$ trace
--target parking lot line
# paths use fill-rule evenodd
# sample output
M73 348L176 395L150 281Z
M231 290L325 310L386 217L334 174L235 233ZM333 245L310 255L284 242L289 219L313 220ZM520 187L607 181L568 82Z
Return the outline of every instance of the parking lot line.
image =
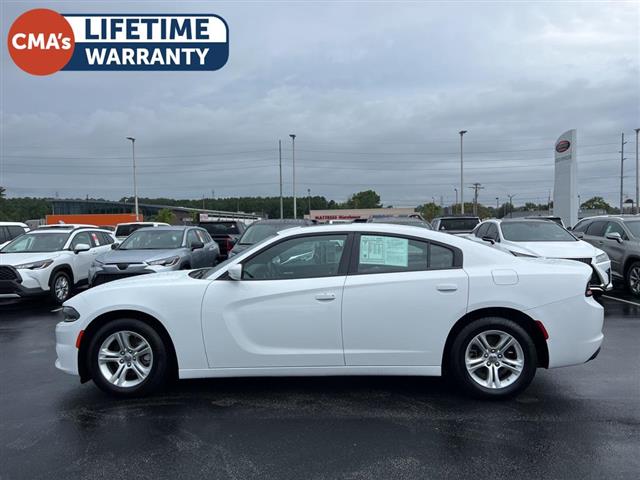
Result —
M617 301L629 304L640 307L640 303L633 302L628 300L621 299L614 297L606 295L602 295L602 297L608 299Z

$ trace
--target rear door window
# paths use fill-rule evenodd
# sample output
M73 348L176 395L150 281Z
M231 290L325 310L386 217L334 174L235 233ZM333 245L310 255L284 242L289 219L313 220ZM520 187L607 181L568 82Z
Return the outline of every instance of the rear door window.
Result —
M477 229L475 233L475 236L479 238L483 238L486 234L487 230L489 226L489 223L482 223Z
M604 232L608 221L595 221L587 227L586 233L587 235L600 237L604 236Z

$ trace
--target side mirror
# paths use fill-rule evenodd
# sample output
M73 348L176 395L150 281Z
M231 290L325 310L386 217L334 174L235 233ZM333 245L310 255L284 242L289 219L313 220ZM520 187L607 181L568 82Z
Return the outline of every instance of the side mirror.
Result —
M90 250L90 245L86 244L78 244L74 249L74 253L76 254Z
M242 264L238 263L231 266L228 270L228 274L231 279L234 280L238 281L242 279Z
M195 250L204 248L204 243L197 241L193 241L190 246L191 250Z
M487 236L485 236L481 238L483 241L491 243L492 245L496 243L494 238Z
M571 232L576 238L580 239L584 238L584 232Z
M622 243L622 238L619 232L611 232L606 235L607 240L608 239L617 241L618 243Z
M111 245L111 249L113 250L117 249L120 244L116 242L117 243L112 243Z

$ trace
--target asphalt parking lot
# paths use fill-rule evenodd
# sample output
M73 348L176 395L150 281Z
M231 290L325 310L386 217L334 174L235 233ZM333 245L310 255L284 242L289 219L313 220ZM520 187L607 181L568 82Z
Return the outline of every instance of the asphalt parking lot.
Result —
M0 305L0 412L0 479L103 478L110 480L140 478L290 478L294 479L379 478L637 478L640 471L640 307L625 295L613 294L630 303L605 298L605 343L598 359L581 366L539 372L529 389L517 399L498 403L470 400L459 396L440 379L371 377L337 378L200 380L179 382L161 395L133 401L114 400L101 393L91 382L81 386L76 378L57 371L53 364L55 357L53 329L58 317L36 302Z

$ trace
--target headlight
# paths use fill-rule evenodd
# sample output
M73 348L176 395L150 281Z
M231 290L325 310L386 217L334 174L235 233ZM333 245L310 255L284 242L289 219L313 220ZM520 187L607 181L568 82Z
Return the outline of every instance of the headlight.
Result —
M523 257L533 258L537 258L537 256L535 255L526 254L514 251L510 251L514 256Z
M602 253L598 255L597 254L595 261L595 263L602 263L610 260L607 254L608 253Z
M68 306L63 306L61 309L62 312L64 317L63 321L66 322L72 322L77 320L80 316L79 312L72 307Z
M28 270L42 269L46 268L52 264L54 260L48 259L46 260L45 260L33 262L17 265L14 266L14 268L19 269L30 269Z
M148 265L163 266L172 266L177 264L181 257L177 256L173 256L175 257L171 257L147 262Z

